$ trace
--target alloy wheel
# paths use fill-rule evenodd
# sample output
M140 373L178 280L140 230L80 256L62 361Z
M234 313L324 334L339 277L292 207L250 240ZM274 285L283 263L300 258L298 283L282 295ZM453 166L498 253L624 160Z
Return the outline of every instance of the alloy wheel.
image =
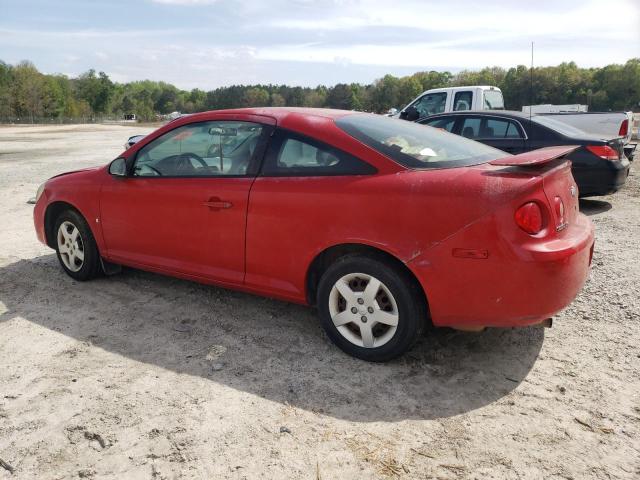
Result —
M332 287L329 297L329 312L334 325L340 334L350 342L358 346L366 348L374 348L382 346L392 339L397 329L399 318L398 307L395 299L388 287L378 279L370 275L362 273L354 273L342 276Z
M57 244L60 257L65 267L74 272L78 272L82 267L84 263L84 244L79 230L74 224L69 221L64 221L60 226L57 233Z

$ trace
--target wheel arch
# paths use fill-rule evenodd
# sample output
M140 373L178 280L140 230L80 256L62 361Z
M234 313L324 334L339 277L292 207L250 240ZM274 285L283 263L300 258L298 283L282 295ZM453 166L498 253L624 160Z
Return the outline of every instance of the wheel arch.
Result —
M370 245L357 243L345 243L329 247L317 254L310 264L307 272L305 285L307 302L311 305L316 305L317 298L317 290L320 279L328 267L339 258L350 255L366 255L380 260L388 264L406 274L415 285L425 305L430 320L430 312L428 300L425 292L420 282L414 273L407 265L394 255L382 249Z
M63 212L67 210L72 210L76 212L86 220L86 218L78 208L71 204L65 201L54 201L47 206L44 217L44 228L46 241L47 245L53 249L56 249L55 240L55 234L54 230L57 217Z

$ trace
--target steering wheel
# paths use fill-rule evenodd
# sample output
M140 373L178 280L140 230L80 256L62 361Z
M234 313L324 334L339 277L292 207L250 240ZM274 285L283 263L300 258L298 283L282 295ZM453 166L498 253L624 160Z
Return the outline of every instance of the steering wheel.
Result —
M145 165L146 168L148 168L154 172L159 176L162 176L162 174L159 170L154 167L150 165Z
M162 172L153 166L148 164L144 164L141 166L135 166L134 171L134 175L139 176L147 176L149 175L140 174L140 171L146 168L152 171L155 175L162 176Z
M208 169L209 167L202 157L192 152L186 152L178 155L177 154L176 170L180 172L181 171L183 172L187 170L194 171L195 169L193 165L189 159L193 159L203 167L203 168Z

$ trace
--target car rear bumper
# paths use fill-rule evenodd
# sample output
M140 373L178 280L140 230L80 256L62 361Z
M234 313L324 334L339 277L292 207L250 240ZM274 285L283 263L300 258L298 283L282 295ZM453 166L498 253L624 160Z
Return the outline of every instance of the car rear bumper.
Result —
M633 162L636 150L637 150L637 144L632 144L630 143L624 146L624 151L625 155L631 163L632 162Z
M624 185L629 174L630 166L629 160L625 157L623 161L611 162L607 162L606 167L592 168L582 168L574 167L572 171L579 189L579 197L608 195L617 191Z
M594 245L594 230L590 220L580 213L575 222L558 238L547 241L535 241L515 248L504 243L488 249L487 258L455 258L451 250L457 246L456 236L408 263L422 284L428 299L432 323L437 326L448 326L456 328L499 327L525 326L539 323L557 313L571 303L581 289L588 276ZM484 225L477 225L469 228L492 228L489 221Z

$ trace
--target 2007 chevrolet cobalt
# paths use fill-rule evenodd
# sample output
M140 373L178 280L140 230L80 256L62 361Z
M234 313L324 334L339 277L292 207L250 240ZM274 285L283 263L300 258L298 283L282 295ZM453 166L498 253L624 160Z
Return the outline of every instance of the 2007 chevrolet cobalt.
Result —
M267 108L214 111L179 118L144 138L106 166L71 172L52 178L39 188L34 218L38 239L56 250L63 269L76 280L88 280L119 264L319 307L320 320L329 337L345 352L368 361L386 361L407 351L427 324L474 330L485 326L521 326L541 323L569 304L580 290L588 274L594 243L593 226L577 209L578 192L565 156L575 147L551 147L515 156L437 129L369 114L321 109Z

